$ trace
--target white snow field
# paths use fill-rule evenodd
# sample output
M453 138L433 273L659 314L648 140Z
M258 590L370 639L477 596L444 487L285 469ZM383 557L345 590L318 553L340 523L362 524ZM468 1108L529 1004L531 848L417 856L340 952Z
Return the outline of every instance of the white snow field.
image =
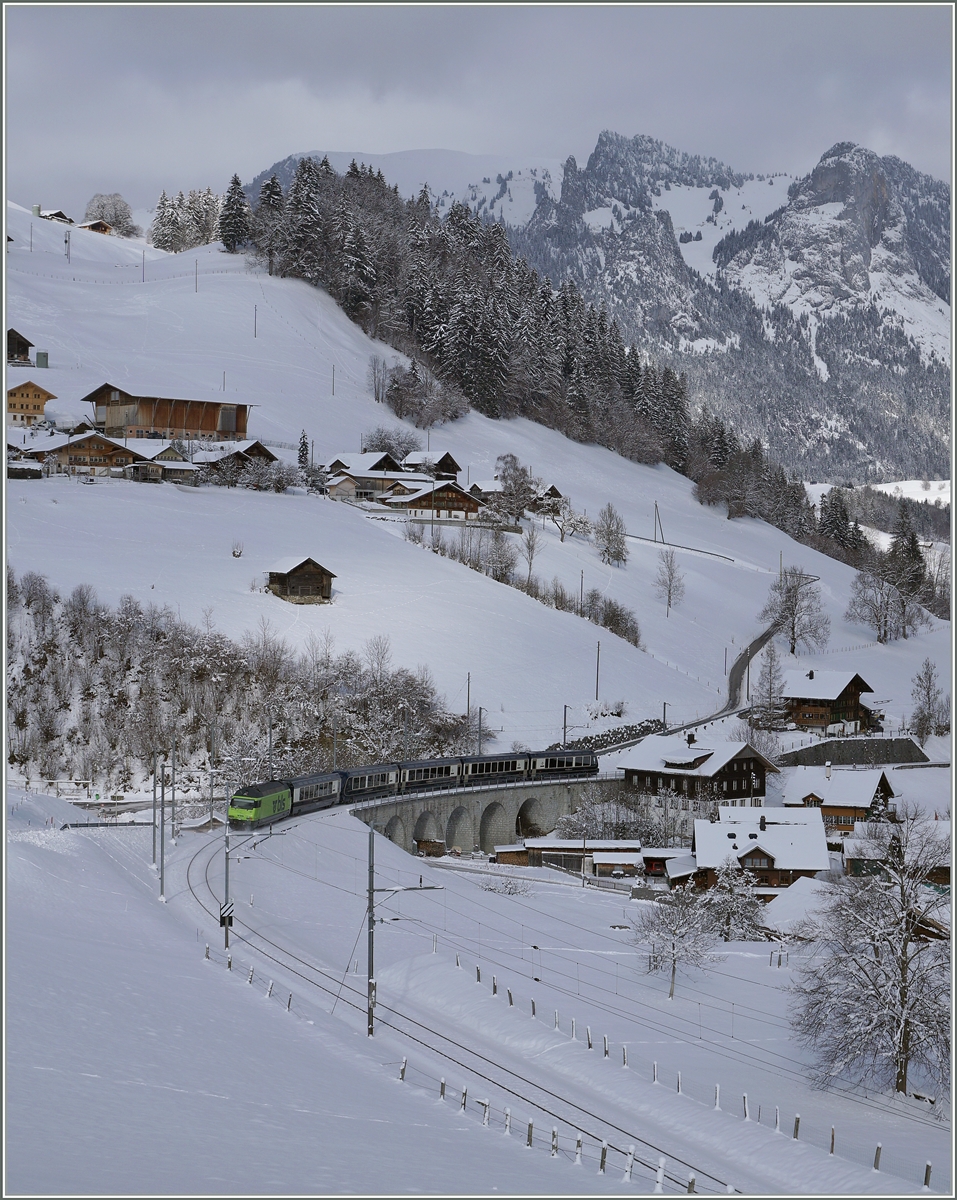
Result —
M949 1191L950 1131L924 1104L855 1092L819 1093L807 1084L808 1057L790 1038L784 988L799 960L796 946L780 969L766 945L735 944L705 972L680 979L674 1002L660 979L646 975L623 926L639 903L537 870L526 897L484 891L481 863L426 863L377 838L377 887L439 885L443 891L382 894L377 942L380 1031L364 1037L366 828L347 812L313 815L233 850L231 892L237 902L233 970L227 973L214 911L222 893L222 833L184 832L168 853L167 905L158 904L148 828L61 831L78 811L57 798L24 794L12 780L6 804L7 1191L22 1194L572 1194L654 1190L659 1155L666 1156L664 1190L684 1192L692 1169L700 1192L894 1194L918 1191L929 1158L934 1190ZM360 509L307 495L56 479L7 483L6 554L15 571L40 570L62 592L87 581L111 604L126 592L236 636L265 620L295 647L328 628L341 652L385 633L397 664L427 663L452 709L464 709L466 678L504 746L558 741L566 703L573 735L593 721L597 641L601 640L600 699L625 702L626 714L593 727L668 713L669 724L705 717L724 703L724 667L761 628L756 616L781 561L818 575L832 630L830 650L784 665L860 671L895 728L911 707L910 680L928 655L950 689L950 628L939 620L918 637L883 647L843 617L853 573L758 521L730 521L695 502L688 479L573 443L529 421L495 422L474 414L431 433L431 449L452 451L467 478L490 478L497 455L511 451L591 515L611 500L633 534L625 568L603 567L593 545L546 530L534 574L600 590L637 612L646 651L402 539L402 524L368 518ZM75 229L65 258L64 229L8 206L7 323L50 354L49 370L11 368L11 378L34 377L57 396L50 410L84 416L79 399L105 380L142 392L214 399L222 390L255 404L250 434L293 447L305 428L320 459L356 449L365 430L398 421L372 400L364 379L370 354L396 355L352 326L328 297L297 281L275 279L212 246L176 256ZM250 587L277 558L311 554L336 574L332 605L295 607ZM685 574L686 600L668 616L655 595L654 505ZM906 787L939 806L947 768L907 771ZM597 1174L600 1139L610 1142L607 1174ZM583 1165L575 1166L575 1129L584 1132ZM630 1144L636 1155L630 1184L623 1179ZM550 1156L551 1125L559 1129L559 1155ZM881 1141L881 1172L870 1169Z
M665 1191L684 1192L692 1170L700 1193L901 1195L918 1191L930 1159L933 1190L948 1193L950 1134L917 1100L901 1104L865 1092L814 1093L804 1080L805 1058L789 1037L784 988L801 956L793 944L779 969L776 947L731 943L706 971L679 977L675 1000L667 1001L667 980L648 975L624 925L638 903L552 872L512 870L512 876L536 876L526 895L506 896L482 889L504 875L409 857L376 835L376 887L412 890L380 893L376 931L377 1033L365 1036L365 904L368 829L346 812L320 814L276 827L272 837L232 838L230 893L236 904L229 973L214 913L222 896L223 836L184 831L167 849L165 906L159 903L149 826L63 831L72 811L65 801L11 789L7 798L7 1194L572 1194L652 1192L661 1156L665 1158ZM598 1174L601 1139L610 1143L606 1174ZM629 1146L636 1148L631 1183L623 1179ZM578 1131L583 1134L583 1162L574 1164ZM871 1169L877 1142L882 1144L881 1171ZM552 1126L559 1133L559 1155L551 1157Z

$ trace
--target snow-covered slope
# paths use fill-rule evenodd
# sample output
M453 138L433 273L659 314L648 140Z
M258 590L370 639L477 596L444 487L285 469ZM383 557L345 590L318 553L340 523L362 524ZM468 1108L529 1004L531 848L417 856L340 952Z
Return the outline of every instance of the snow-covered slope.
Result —
M430 434L431 447L450 450L463 468L463 481L492 477L496 456L510 451L593 516L610 500L622 514L630 534L630 560L621 570L603 565L594 546L574 538L562 544L550 525L532 569L542 579L560 578L571 593L593 587L637 613L646 652L401 539L401 525L364 519L355 509L313 497L106 482L87 488L65 480L9 483L8 556L16 571L41 570L61 589L90 581L111 602L127 591L146 601L169 603L197 625L211 606L216 626L236 635L265 617L295 645L328 627L344 650L383 632L391 637L397 663L428 663L453 708L464 707L464 679L472 672L472 700L488 709L504 743L546 744L559 738L564 703L575 707L573 723L583 727L595 697L596 642L602 640L600 699L626 702L629 720L659 715L667 702L669 722L703 717L722 706L725 662L760 629L756 618L779 563L800 563L822 579L823 600L834 627L830 649L855 662L897 720L910 708L910 679L927 653L945 662L949 631L943 623L916 639L886 647L872 646L869 631L842 620L853 572L758 521L729 521L693 500L691 482L664 467L641 467L595 446L582 446L530 421L497 422L474 414ZM370 354L394 352L366 338L326 295L299 281L275 279L212 246L174 256L147 249L144 284L142 248L86 231L73 231L70 264L63 255L61 227L34 221L34 251L28 251L29 212L9 206L8 322L51 356L41 381L58 396L51 409L85 416L79 399L105 380L149 394L216 398L225 372L227 393L254 404L250 433L293 448L304 428L319 460L358 449L363 432L395 418L372 399L365 379ZM278 557L292 553L313 554L337 575L335 604L313 608L293 607L249 587ZM687 598L669 617L653 592L659 547L653 540L656 502L665 536L678 552ZM241 560L230 555L236 539L246 546Z

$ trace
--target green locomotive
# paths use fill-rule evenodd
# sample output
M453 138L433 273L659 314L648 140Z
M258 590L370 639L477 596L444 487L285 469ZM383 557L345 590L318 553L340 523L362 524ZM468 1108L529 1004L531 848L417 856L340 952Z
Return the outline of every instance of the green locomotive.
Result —
M228 821L235 827L253 828L271 823L291 814L292 808L292 794L288 781L271 781L247 787L236 793L231 799L228 810Z

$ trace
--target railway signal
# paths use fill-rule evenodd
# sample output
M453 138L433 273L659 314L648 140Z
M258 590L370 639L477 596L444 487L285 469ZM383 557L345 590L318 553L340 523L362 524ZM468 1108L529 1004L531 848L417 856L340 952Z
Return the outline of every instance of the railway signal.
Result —
M234 901L229 901L220 905L220 917L219 919L220 927L228 929L233 923Z

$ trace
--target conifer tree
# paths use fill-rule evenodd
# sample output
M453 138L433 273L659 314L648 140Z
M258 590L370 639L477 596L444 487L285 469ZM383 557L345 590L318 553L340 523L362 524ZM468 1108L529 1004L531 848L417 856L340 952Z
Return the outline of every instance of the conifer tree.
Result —
M220 213L219 222L219 238L228 253L236 253L239 247L245 244L249 235L249 209L239 175L235 173L230 182Z

